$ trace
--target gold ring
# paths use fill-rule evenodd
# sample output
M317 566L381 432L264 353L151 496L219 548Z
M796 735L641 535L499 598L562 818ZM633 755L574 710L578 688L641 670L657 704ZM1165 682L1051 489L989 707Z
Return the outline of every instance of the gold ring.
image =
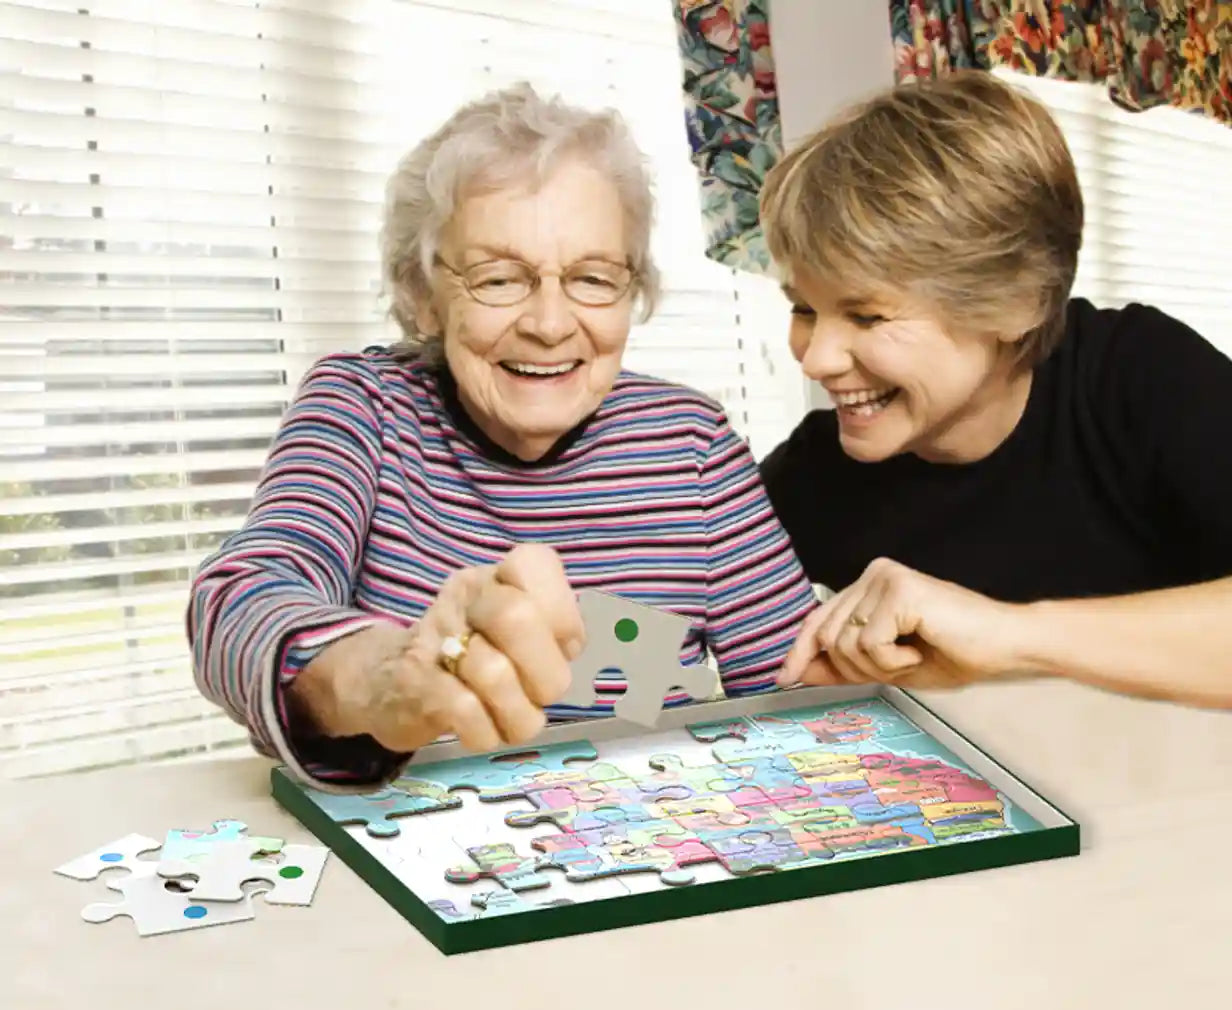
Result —
M868 618L858 614L853 613L849 619L850 623L858 627L866 626L868 622Z
M452 635L444 639L441 643L438 655L438 663L449 673L456 676L458 666L465 656L472 633L468 630L458 635Z

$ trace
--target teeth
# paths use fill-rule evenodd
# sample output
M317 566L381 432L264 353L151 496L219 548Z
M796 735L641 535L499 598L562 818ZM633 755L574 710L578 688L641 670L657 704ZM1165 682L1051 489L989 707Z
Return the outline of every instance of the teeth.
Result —
M575 362L568 362L557 365L541 365L519 362L502 362L508 369L522 374L540 376L557 375L566 373L575 367Z
M837 392L832 394L832 398L838 406L852 406L879 401L894 393L893 389L886 388L878 390L865 390L850 392Z

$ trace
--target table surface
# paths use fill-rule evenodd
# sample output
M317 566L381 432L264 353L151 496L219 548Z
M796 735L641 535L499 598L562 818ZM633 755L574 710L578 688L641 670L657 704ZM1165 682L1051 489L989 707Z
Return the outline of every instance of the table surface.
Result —
M269 797L268 762L257 758L111 770L69 777L1 783L0 853L5 868L0 896L0 1007L189 1010L236 1003L281 1008L532 1008L733 1007L953 1008L1227 1006L1232 938L1232 877L1224 863L1232 838L1232 715L1123 698L1063 682L987 685L956 693L919 692L918 697L1082 824L1083 852L1074 857L447 957L436 950L336 857L331 857L311 908L260 905L252 922L142 939L126 917L96 926L79 918L84 903L119 898L99 881L77 882L51 873L59 863L133 831L160 838L169 827L206 828L214 819L239 818L256 834L316 841Z

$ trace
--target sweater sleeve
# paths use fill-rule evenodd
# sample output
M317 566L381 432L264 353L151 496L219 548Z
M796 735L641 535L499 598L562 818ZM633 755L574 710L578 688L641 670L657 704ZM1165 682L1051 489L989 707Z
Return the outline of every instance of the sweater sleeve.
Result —
M277 431L245 522L198 569L192 585L186 623L196 682L202 693L247 730L256 750L284 762L292 773L315 784L356 785L386 781L408 757L391 753L366 736L340 739L315 736L297 722L287 703L286 690L296 676L325 646L381 619L352 605L353 587L375 501L381 451L381 423L378 380L358 355L342 354L323 357L305 376Z
M708 563L706 622L707 641L717 661L725 693L731 698L770 689L803 619L818 603L800 563L772 507L751 452L722 415L708 446L700 469Z

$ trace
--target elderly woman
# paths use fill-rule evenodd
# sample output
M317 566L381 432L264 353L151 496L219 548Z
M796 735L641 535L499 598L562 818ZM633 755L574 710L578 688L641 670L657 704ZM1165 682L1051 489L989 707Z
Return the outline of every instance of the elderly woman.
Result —
M859 106L796 148L773 170L762 194L764 226L793 308L790 345L805 374L825 388L834 408L812 411L762 465L767 488L810 578L838 591L806 623L780 677L781 684L889 680L903 686L945 686L1011 675L1053 675L1132 694L1209 706L1232 707L1232 361L1187 326L1151 306L1102 309L1071 295L1082 235L1084 201L1063 135L1043 107L989 73L975 71L890 90Z
M756 463L716 403L695 391L621 369L634 311L651 312L658 280L649 252L652 200L641 156L617 117L542 100L524 86L467 105L405 157L389 181L382 263L403 345L327 355L308 372L281 423L246 522L198 570L187 623L199 688L249 730L255 746L307 780L358 786L392 779L415 748L448 733L475 751L526 742L551 718L604 714L624 684L609 677L592 711L553 706L570 682L570 662L586 641L574 590L593 587L676 612L694 623L680 651L685 664L712 652L729 696L771 688L800 623L817 602L759 481Z

